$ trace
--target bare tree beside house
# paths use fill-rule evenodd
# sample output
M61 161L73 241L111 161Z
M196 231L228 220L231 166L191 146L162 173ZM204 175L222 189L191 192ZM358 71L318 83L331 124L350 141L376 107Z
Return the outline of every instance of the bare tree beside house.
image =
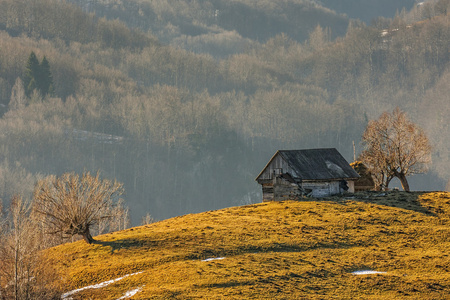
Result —
M362 153L360 158L369 169L374 176L375 184L381 189L387 189L391 180L395 177L400 180L403 190L408 191L410 190L409 184L406 177L415 174L426 172L431 161L431 146L427 136L423 130L409 119L406 114L397 107L392 113L385 112L376 120L370 121L363 135L362 140L365 149Z

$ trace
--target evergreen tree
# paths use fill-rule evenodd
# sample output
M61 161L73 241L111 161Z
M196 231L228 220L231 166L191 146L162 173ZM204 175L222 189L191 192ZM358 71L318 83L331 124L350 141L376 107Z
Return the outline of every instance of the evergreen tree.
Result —
M24 86L27 97L29 97L35 89L38 89L38 80L40 71L40 65L38 60L34 52L31 52L31 53L28 59L26 66L24 78Z
M25 90L27 97L30 97L35 89L43 96L48 94L53 95L53 78L50 70L50 66L48 61L45 56L43 58L40 64L34 52L31 52L27 62L24 79L24 84Z
M45 56L44 56L40 65L40 75L38 79L39 80L38 85L40 91L43 96L48 94L51 95L53 94L53 78L50 70L50 66L48 61Z

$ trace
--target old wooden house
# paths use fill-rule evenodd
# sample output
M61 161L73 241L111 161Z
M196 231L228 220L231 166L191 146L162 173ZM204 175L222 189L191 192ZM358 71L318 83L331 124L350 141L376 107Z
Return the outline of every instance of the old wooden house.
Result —
M354 192L354 182L360 177L339 152L334 148L324 148L322 149L292 150L281 150L277 151L257 177L256 181L262 185L263 197L263 201L278 201L290 199L297 199L303 196L324 197L339 194L345 191Z

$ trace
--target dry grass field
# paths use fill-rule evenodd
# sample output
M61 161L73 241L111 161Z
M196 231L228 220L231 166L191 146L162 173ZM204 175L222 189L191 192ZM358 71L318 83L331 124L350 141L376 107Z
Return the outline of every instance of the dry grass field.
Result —
M61 277L64 291L72 291L64 299L362 299L446 299L450 293L450 193L367 192L348 196L301 201L271 202L183 216L147 225L96 237L97 243L90 245L82 241L62 245L48 250L46 254ZM382 272L377 274L356 275L351 272L369 270Z

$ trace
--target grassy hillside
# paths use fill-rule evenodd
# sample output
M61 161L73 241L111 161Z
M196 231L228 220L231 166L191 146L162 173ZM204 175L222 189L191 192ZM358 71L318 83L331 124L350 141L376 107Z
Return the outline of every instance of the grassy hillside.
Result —
M69 295L74 299L121 299L133 294L132 299L231 299L304 299L342 298L347 299L440 299L450 293L449 253L450 193L391 192L358 194L354 197L330 198L315 201L268 203L226 209L179 217L148 225L97 237L98 242L92 246L80 241L50 249L47 254L64 280L64 290L68 291L131 275L97 288L88 288ZM357 276L351 272L369 269L387 273Z

